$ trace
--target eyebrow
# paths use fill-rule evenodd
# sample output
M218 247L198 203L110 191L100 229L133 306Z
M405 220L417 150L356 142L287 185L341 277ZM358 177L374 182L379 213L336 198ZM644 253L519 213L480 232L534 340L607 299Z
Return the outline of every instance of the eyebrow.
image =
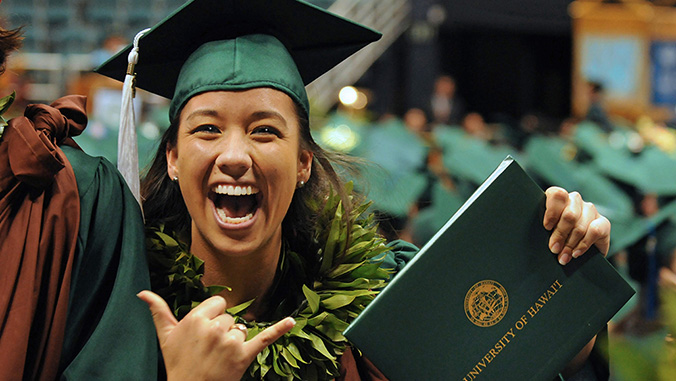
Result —
M186 117L186 121L188 121L192 118L200 116L209 116L214 117L218 116L218 112L216 110L208 109L199 109L192 112Z
M287 124L287 120L279 113L275 111L257 111L253 113L252 113L250 117L251 120L258 120L265 119L269 118L276 119L282 122L286 125Z

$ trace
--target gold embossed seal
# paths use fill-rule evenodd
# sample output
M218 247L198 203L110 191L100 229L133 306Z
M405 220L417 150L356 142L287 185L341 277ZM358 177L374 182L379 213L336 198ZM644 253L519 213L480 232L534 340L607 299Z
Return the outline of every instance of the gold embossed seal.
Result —
M471 322L476 325L482 327L489 327L498 323L505 315L508 309L509 302L507 293L504 287L498 282L491 280L483 280L473 285L466 294L464 302L464 307L466 315Z

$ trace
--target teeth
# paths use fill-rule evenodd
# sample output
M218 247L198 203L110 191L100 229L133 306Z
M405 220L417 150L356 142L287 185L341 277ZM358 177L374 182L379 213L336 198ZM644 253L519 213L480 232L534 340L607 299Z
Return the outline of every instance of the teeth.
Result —
M226 212L220 209L217 209L217 212L221 220L225 222L225 223L234 224L240 224L245 222L249 220L253 217L252 213L247 214L246 216L237 218L229 217L224 213Z
M250 186L245 186L247 187L242 186L224 185L217 185L211 190L215 193L223 195L236 196L246 195L250 195L258 193L258 189L254 187Z

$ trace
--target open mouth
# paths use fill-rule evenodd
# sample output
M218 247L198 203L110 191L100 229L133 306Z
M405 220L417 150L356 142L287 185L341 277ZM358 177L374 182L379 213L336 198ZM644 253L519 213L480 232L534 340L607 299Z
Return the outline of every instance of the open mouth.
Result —
M259 191L256 187L248 186L216 185L210 193L209 197L214 204L219 218L224 222L230 224L240 224L252 219L257 209L258 205L257 195Z

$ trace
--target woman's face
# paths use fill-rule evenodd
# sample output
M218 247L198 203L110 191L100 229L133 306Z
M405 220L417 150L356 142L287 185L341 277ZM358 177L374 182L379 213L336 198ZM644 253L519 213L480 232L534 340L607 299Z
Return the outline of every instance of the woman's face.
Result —
M255 252L277 255L281 242L281 224L288 209L298 182L309 180L312 159L312 152L300 148L300 128L293 101L285 93L269 88L257 88L244 91L218 91L199 94L188 101L180 114L176 146L167 148L168 175L172 178L178 177L183 198L192 219L192 251L208 250L222 255L243 256Z

